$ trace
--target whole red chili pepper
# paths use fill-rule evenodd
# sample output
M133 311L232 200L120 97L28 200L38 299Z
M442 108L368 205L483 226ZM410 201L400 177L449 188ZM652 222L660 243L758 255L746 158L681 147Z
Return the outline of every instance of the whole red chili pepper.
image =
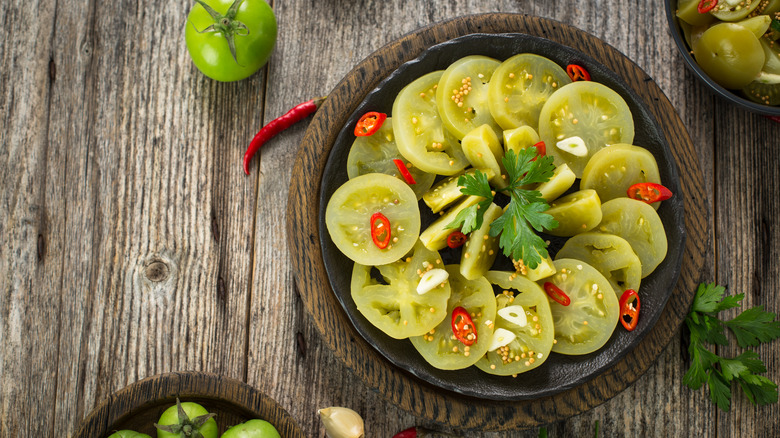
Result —
M630 198L644 202L649 204L666 200L672 197L673 195L671 191L663 185L654 183L638 183L631 186L627 189L627 194Z
M249 164L252 158L263 144L278 134L309 115L315 112L325 99L325 96L307 101L296 106L283 115L273 120L261 128L251 141L244 155L243 166L245 173L249 176Z
M701 14L703 14L709 12L717 6L718 2L718 0L701 0L697 7L697 11Z
M572 81L590 81L591 77L585 68L579 65L575 64L570 64L566 66L566 71Z
M622 295L619 301L620 309L620 321L621 323L627 331L632 331L636 328L638 321L638 315L641 307L639 297L636 291L632 289L627 289Z
M449 437L456 438L456 436L448 433L437 431L432 430L421 427L410 427L394 435L393 438L414 438L439 437Z

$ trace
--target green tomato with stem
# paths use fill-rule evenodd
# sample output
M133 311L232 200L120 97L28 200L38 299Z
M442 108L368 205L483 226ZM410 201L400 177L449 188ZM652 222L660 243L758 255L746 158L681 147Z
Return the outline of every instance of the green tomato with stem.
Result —
M265 0L195 0L196 4L191 9L186 23L185 38L187 49L196 67L204 74L213 79L224 82L241 80L252 75L266 63L272 52L277 38L277 23L272 9Z
M192 402L180 402L178 398L175 405L171 406L162 413L160 418L155 425L157 429L157 438L217 438L218 434L218 428L214 418L215 414L209 413L202 405Z

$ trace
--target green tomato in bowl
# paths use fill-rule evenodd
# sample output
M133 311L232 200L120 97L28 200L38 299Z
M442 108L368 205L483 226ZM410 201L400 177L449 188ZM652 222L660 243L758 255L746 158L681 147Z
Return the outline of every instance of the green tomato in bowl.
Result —
M277 23L272 9L265 0L195 0L196 4L191 9L186 23L185 38L187 49L196 67L204 74L213 79L224 82L241 80L252 75L266 63L275 45L277 34Z
M130 430L119 430L108 436L108 438L151 438L149 435L142 433Z
M693 47L694 56L700 67L714 80L723 87L730 89L740 89L748 85L757 77L765 62L765 55L760 43L752 31L738 24L730 23L721 23L708 28L701 36Z
M280 435L276 428L270 423L266 421L258 419L254 419L234 426L230 428L221 435L221 438L280 438Z
M171 406L162 413L160 418L155 425L157 429L157 438L217 438L218 434L218 428L215 420L212 415L200 404L192 402L181 402L177 399L176 404Z

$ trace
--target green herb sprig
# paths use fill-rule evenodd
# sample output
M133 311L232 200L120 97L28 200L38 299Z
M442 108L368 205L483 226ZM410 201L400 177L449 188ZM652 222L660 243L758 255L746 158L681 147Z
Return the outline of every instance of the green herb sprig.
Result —
M690 311L685 320L686 325L690 331L689 352L691 364L683 379L683 383L692 389L697 390L707 383L712 401L723 411L729 411L731 399L731 384L737 382L751 403L760 405L778 402L778 387L772 380L758 374L766 372L766 368L756 352L748 348L780 338L780 323L774 313L764 311L763 306L758 306L745 310L732 319L724 321L715 316L721 311L737 307L744 298L744 294L724 297L725 288L714 283L699 285ZM726 328L734 335L740 347L747 350L733 358L726 358L710 351L706 344L727 346Z
M527 189L530 184L546 182L552 177L555 168L552 156L538 156L536 147L530 147L517 152L510 150L505 154L502 161L507 172L509 181L508 186L500 191L509 196L510 200L503 214L491 223L489 234L494 237L500 235L499 244L506 256L516 260L522 260L527 267L534 269L544 258L548 257L547 244L534 230L540 232L544 229L551 229L557 227L558 223L551 215L544 213L550 207L539 191ZM482 201L461 211L447 228L461 228L462 233L467 233L482 226L484 214L494 199L495 193L489 184L487 175L478 170L472 175L463 175L457 180L463 194L483 197Z

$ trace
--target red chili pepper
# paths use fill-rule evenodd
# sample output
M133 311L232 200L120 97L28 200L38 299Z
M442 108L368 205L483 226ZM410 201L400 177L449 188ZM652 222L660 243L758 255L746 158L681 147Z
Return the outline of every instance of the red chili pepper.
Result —
M636 328L638 321L638 316L641 306L639 297L636 291L632 289L627 289L622 295L619 301L620 307L620 321L627 331L632 331Z
M564 306L569 306L571 302L570 297L562 290L554 284L550 282L544 282L544 289L548 296L560 304Z
M627 191L628 197L645 202L649 204L666 200L672 197L672 192L663 185L654 183L638 183L629 187Z
M325 99L321 97L300 104L294 107L283 115L273 120L263 127L254 137L251 141L244 155L243 166L245 173L249 176L249 165L252 158L264 143L302 119L315 112Z
M394 159L393 161L396 165L399 171L407 183L408 184L417 184L413 177L404 163L402 159Z
M354 132L355 136L369 136L375 133L380 128L387 117L387 114L376 112L368 112L359 119L356 125Z
M457 339L465 345L470 346L476 342L477 338L476 328L468 312L462 307L456 307L453 311L451 323L453 333Z
M445 432L435 431L421 427L410 427L394 435L393 438L414 438L439 437L450 437L455 438L455 436Z
M457 248L461 246L466 242L467 238L465 234L461 232L456 230L449 234L447 238L446 242L449 248Z
M371 236L374 243L379 249L385 249L388 245L391 239L391 231L389 219L381 213L377 212L372 215L371 220Z
M574 64L569 64L566 68L567 73L572 81L590 81L591 79L590 75L584 67Z
M544 141L541 141L533 145L536 147L538 155L542 156L546 156L546 145Z
M718 0L701 0L697 7L697 11L701 14L703 14L709 12L717 6L718 2Z

